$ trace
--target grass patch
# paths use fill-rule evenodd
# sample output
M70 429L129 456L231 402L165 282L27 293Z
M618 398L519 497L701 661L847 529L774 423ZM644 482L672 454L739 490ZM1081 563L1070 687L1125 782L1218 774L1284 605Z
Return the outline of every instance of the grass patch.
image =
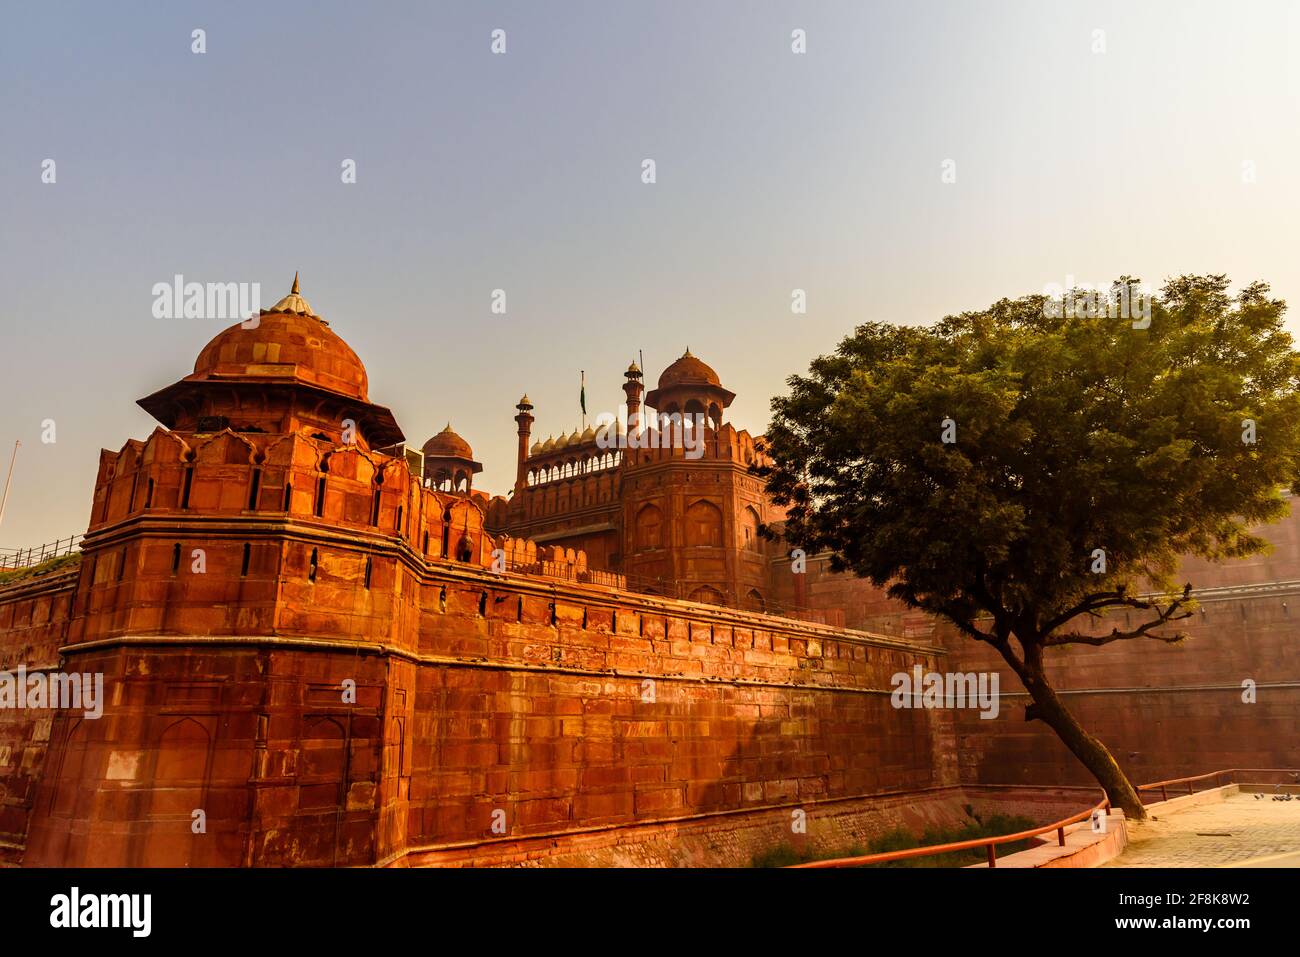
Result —
M789 844L785 843L769 849L754 856L751 861L751 866L756 868L785 867L810 861L862 855L872 852L857 845L853 846L845 850L832 852L816 852L810 851L802 853Z
M968 810L972 820L964 824L945 827L929 827L919 836L902 827L871 840L865 849L857 845L832 851L798 850L788 843L769 849L752 857L752 867L782 867L807 862L888 852L1000 836L1034 828L1036 823L1027 817L997 814L981 820ZM981 847L969 850L866 865L866 867L903 868L961 867L987 861L987 851ZM1000 858L1026 849L1038 843L1033 838L997 846L997 853Z
M35 565L10 570L0 571L0 586L23 581L45 575L79 563L82 555L78 552L68 554L48 559Z

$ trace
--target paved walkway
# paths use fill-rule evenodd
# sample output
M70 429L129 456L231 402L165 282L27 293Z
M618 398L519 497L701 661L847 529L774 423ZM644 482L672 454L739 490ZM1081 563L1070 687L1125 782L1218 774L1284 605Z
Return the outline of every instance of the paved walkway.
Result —
M1147 811L1157 819L1137 824L1129 822L1129 846L1119 857L1103 866L1114 867L1300 867L1300 799L1293 795L1291 801L1273 801L1271 795L1265 793L1259 801L1253 794L1234 794L1223 802L1192 806L1164 814L1157 808Z

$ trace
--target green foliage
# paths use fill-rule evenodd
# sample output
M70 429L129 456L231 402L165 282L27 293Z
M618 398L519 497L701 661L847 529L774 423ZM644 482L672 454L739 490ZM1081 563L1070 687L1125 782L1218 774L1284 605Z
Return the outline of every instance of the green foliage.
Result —
M753 856L750 867L759 868L779 868L812 861L842 857L857 856L868 853L859 846L855 845L846 850L838 850L834 852L816 852L808 850L800 851L788 843L775 846Z
M946 827L929 826L918 836L904 828L893 830L871 840L866 849L857 845L832 851L797 850L789 844L783 844L753 856L752 867L784 867L814 861L860 856L1006 835L1032 829L1035 823L1026 817L995 814L986 821L975 820L965 824ZM870 867L905 868L960 867L987 860L986 851L982 848L866 865ZM998 846L998 855L1003 856L1023 850L1035 844L1035 840L1028 839Z
M887 833L871 841L867 853L881 853L1007 835L1031 829L1035 826L1033 821L1025 817L994 814L986 821L973 821L963 825L943 828L930 826L918 837L902 828ZM870 867L894 868L905 867L915 868L962 867L987 861L987 852L983 846L966 850L866 865ZM999 857L1022 851L1037 844L1032 838L997 846L997 853Z
M0 586L42 576L81 562L81 555L78 551L70 554L62 555L31 566L15 569L0 571Z
M994 634L1047 645L1074 640L1063 628L1073 617L1118 604L1144 608L1130 597L1141 589L1169 590L1182 553L1218 560L1256 553L1266 545L1249 527L1279 519L1288 508L1279 490L1300 480L1300 360L1281 324L1285 305L1258 282L1229 297L1226 276L1185 276L1167 282L1152 304L1150 328L1134 329L1131 320L1100 314L1052 314L1043 295L1005 301L922 328L873 323L861 326L831 354L789 379L790 393L773 399L774 418L765 446L775 465L761 471L778 503L789 506L785 538L810 551L830 550L832 567L868 578L908 604L947 617L976 638L975 620L992 617ZM956 423L956 443L941 442L941 422L948 417ZM1105 550L1106 574L1091 570L1093 550ZM1253 419L1257 442L1243 442L1243 421Z

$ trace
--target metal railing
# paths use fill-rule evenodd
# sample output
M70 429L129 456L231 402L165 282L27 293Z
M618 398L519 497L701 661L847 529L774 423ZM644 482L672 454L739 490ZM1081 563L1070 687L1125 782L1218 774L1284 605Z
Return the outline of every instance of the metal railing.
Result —
M808 862L789 866L800 869L818 869L862 866L898 860L985 848L989 867L996 868L997 846L1033 838L1055 831L1059 846L1065 846L1065 828L1091 818L1094 813L1101 811L1110 814L1110 799L1104 799L1096 805L1069 817L1035 828L1007 835L880 853ZM1300 783L1300 769L1227 769L1214 772L1140 785L1135 788L1140 798L1143 791L1161 790L1162 800L1168 800L1168 791L1171 786L1186 784L1188 794L1195 794L1195 782L1214 779L1214 787L1222 786L1222 777L1226 775L1234 778L1229 783L1244 783L1235 779L1237 775L1289 775L1292 783ZM1273 782L1246 782L1255 784Z
M68 538L34 547L12 549L0 547L0 570L13 570L37 565L47 560L69 554L78 549L84 535L75 535Z
M1213 788L1222 786L1221 776L1243 774L1289 776L1291 780L1285 783L1300 785L1300 770L1292 769L1229 769L1210 773L1167 780L1136 786L1141 798L1141 792L1159 790L1161 794L1161 801L1169 801L1169 789L1178 785L1186 785L1186 795L1175 794L1175 797L1189 795L1195 793L1195 783L1209 779L1214 779ZM1276 783L1277 782L1254 782L1248 782L1257 785ZM1243 783L1233 779L1230 783Z

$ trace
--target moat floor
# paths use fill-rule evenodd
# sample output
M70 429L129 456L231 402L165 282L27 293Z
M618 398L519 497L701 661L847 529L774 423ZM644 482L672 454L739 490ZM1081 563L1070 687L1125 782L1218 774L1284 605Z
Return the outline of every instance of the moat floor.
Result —
M1274 801L1271 794L1256 795L1235 794L1223 802L1190 807L1165 814L1155 811L1156 819L1141 823L1129 823L1129 847L1105 867L1300 867L1300 799L1293 795L1291 801Z

